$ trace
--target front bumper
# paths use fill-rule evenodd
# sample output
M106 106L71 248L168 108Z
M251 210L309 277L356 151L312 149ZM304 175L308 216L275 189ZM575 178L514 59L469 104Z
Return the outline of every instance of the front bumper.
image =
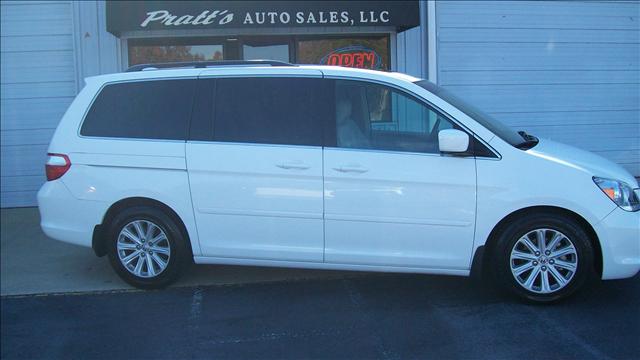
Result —
M106 202L82 200L75 198L61 180L47 181L41 188L37 194L38 204L41 220L41 227L46 235L57 240L82 246L91 247L94 227L102 222L102 219L108 207Z
M632 277L640 271L640 211L632 212L625 211L619 208L617 208L601 221L594 229L598 236L600 241L603 259L603 266L602 279L616 279Z

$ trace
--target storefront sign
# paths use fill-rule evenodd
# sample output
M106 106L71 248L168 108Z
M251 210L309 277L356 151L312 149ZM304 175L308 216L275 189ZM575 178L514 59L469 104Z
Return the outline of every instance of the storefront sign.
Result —
M372 49L361 46L352 46L343 48L336 49L320 60L320 64L370 69L381 69L383 65L381 56Z
M419 25L419 1L209 1L107 1L107 30L117 35L124 31L138 31L170 29L244 28L300 27L355 26L391 26L400 31Z

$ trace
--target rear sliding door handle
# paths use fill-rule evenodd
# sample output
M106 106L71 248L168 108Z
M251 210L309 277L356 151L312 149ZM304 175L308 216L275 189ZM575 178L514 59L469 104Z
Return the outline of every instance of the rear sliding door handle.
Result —
M344 173L364 173L368 171L368 169L362 167L356 166L341 166L333 169L336 171Z
M277 167L288 170L306 170L310 168L310 166L300 162L284 162L286 163L281 163L276 165Z

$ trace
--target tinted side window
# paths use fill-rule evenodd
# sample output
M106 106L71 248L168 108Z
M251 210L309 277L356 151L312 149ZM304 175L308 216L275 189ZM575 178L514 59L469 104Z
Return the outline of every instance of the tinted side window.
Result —
M332 98L330 83L321 79L301 78L224 78L216 80L214 114L214 137L215 141L319 146L323 145L323 123L331 114L333 108L330 103Z
M105 86L96 98L83 123L81 130L81 135L88 136L134 138L186 140L188 125L192 110L194 90L196 80L152 80L154 81L134 82L113 84Z
M354 81L341 80L335 82L336 110L337 147L431 153L439 153L438 140L438 131L445 129L458 127L446 118L415 99L384 85Z

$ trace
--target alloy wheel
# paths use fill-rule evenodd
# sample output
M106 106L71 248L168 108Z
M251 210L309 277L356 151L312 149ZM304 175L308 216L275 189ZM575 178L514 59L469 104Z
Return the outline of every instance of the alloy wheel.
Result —
M518 284L527 290L535 293L546 294L557 292L569 284L577 271L578 261L578 255L574 244L567 236L556 230L545 228L540 228L529 232L517 240L511 251L510 258L510 269Z
M167 267L169 263L171 252L169 241L165 233L159 226L148 220L135 220L125 225L119 233L117 241L117 251L118 257L123 266L131 273L136 276L144 278L151 278L156 276L163 272Z

